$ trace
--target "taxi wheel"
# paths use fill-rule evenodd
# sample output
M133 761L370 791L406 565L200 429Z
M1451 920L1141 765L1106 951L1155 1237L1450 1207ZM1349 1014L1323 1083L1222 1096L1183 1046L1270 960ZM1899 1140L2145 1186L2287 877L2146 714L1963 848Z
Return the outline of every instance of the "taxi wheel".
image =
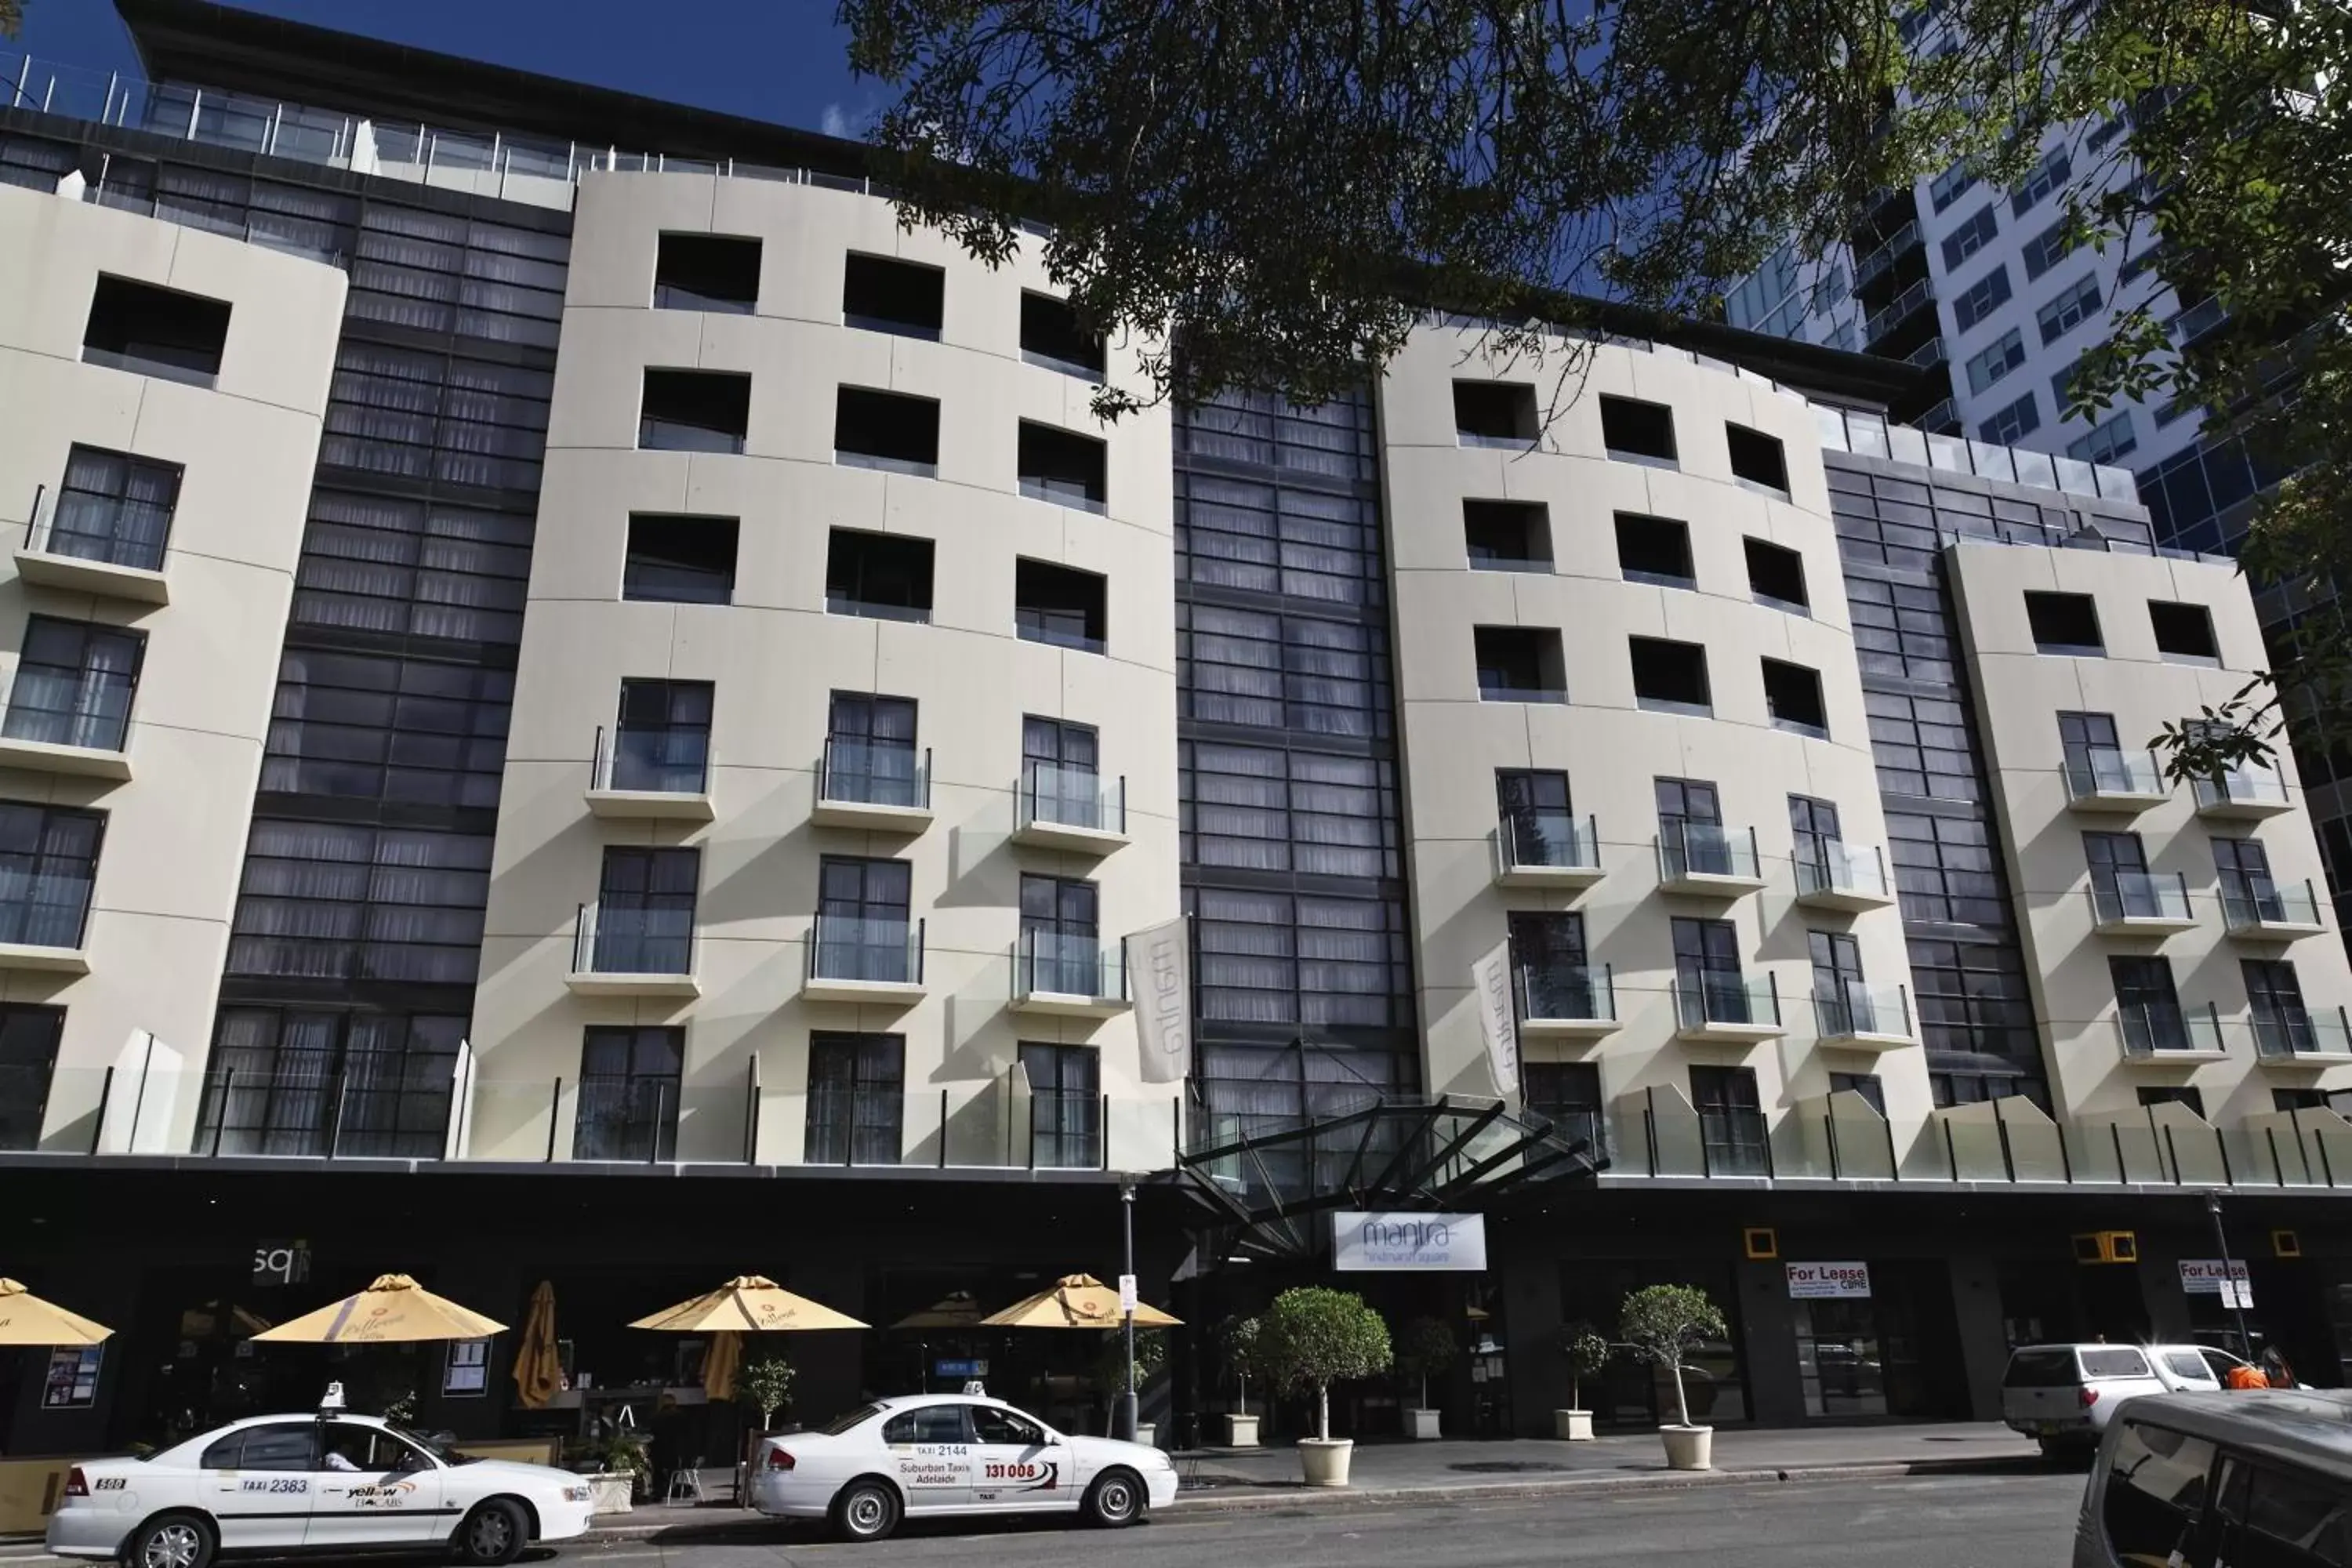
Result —
M1136 1521L1144 1512L1146 1491L1139 1477L1126 1468L1113 1468L1099 1475L1089 1489L1083 1502L1083 1511L1087 1522L1101 1528L1122 1528Z
M900 1521L901 1510L898 1493L885 1481L870 1477L853 1481L837 1495L832 1506L832 1521L835 1533L849 1542L877 1542L891 1536Z
M207 1568L216 1547L212 1527L202 1517L187 1513L166 1513L146 1522L126 1541L121 1558L126 1568Z
M461 1523L456 1536L458 1557L466 1563L495 1567L511 1563L523 1551L529 1541L528 1524L520 1507L506 1499L491 1499L478 1505Z

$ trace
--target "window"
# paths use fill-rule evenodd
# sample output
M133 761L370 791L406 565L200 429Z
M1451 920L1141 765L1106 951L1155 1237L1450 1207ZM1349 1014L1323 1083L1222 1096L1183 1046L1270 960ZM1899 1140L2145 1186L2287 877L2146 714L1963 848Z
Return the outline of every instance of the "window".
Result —
M2028 591L2024 595L2030 627L2038 653L2085 657L2103 657L2104 647L2093 596L2083 594Z
M302 218L313 248L350 247L353 258L347 314L352 319L383 322L434 336L452 335L553 350L562 320L571 233L561 214L529 215L542 228L434 212L373 198L345 209L356 214L356 238ZM319 192L281 187L281 200L306 213L319 211ZM393 146L400 133L379 121L378 149ZM562 180L566 153L554 153L554 176ZM509 142L515 166L522 164L527 150ZM216 188L221 176L203 170L206 184ZM424 162L411 127L409 150ZM444 157L452 143L443 139Z
M2296 1472L2234 1454L2225 1456L2220 1505L2227 1543L2215 1557L2238 1568L2344 1568L2352 1563L2352 1509L2340 1484L2331 1486L2314 1474Z
M1668 871L1673 874L1729 875L1734 869L1733 853L1722 826L1718 792L1711 783L1660 777L1653 784Z
M1180 602L1177 608L1179 718L1358 739L1385 739L1392 729L1387 635L1383 626L1309 616Z
M903 1160L904 1040L899 1035L814 1032L809 1041L808 1099L803 1163L897 1165ZM915 1441L896 1435L901 1423L923 1417L954 1416L959 1429L954 1437L928 1437L921 1440L962 1441L958 1406L942 1406L916 1411L894 1419L886 1430L887 1441Z
M138 678L144 638L140 632L36 615L28 617L19 661L8 692L5 721L0 721L0 733L10 739L116 752L125 750L129 712Z
M2279 959L2242 959L2242 975L2248 995L2252 1020L2260 1049L2263 1056L2286 1056L2320 1048L2301 990L2294 963Z
M2189 1048L2191 1044L2168 961L2161 957L2110 955L2109 963L2126 1054L2137 1055Z
M653 679L625 679L622 683L607 789L659 793L700 794L708 787L708 761L714 694L712 683Z
M1527 571L1550 572L1553 564L1548 510L1543 504L1465 499L1463 504L1465 545L1472 570Z
M2014 402L1998 410L1985 420L1979 427L1979 438L1985 442L1999 445L2015 445L2039 427L2040 421L2036 395L2029 389Z
M629 519L621 598L631 601L725 605L730 603L734 587L740 522L732 518L632 513Z
M964 1444L971 1441L965 1427L962 1405L936 1405L920 1407L891 1418L884 1426L883 1436L885 1444Z
M478 978L491 850L489 835L257 818L251 830L226 968L230 973L320 980L386 980L471 986Z
M1020 491L1025 496L1095 512L1107 510L1107 445L1101 440L1024 420L1018 423L1017 464Z
M38 1147L64 1020L63 1008L15 1004L0 1005L0 1151L28 1151Z
M1104 1159L1098 1050L1089 1047L1022 1042L1018 1055L1029 1085L1032 1110L1032 1164L1040 1169L1098 1169Z
M512 696L513 670L428 659L289 649L282 654L260 781L263 792L492 809L498 805Z
M1015 574L1016 632L1020 638L1099 655L1107 650L1107 579L1100 574L1026 558L1016 558Z
M966 1407L976 1440L979 1444L1034 1447L1045 1443L1044 1430L1027 1417L998 1406L974 1405Z
M931 619L934 542L928 539L835 529L829 538L825 608L832 614L926 623Z
M1566 699L1564 667L1559 634L1550 629L1481 626L1474 628L1474 649L1480 699L1485 701L1564 702Z
M1692 588L1696 584L1687 523L1680 521L1641 514L1618 512L1613 520L1621 573L1626 580L1673 587Z
M1793 858L1801 868L1811 868L1819 885L1831 885L1832 852L1843 847L1839 813L1835 803L1814 797L1791 795L1788 798L1792 837Z
M318 1454L319 1423L308 1418L299 1422L273 1423L242 1429L207 1447L201 1460L206 1468L287 1472L316 1470L320 1463Z
M1538 417L1534 386L1522 384L1456 381L1452 384L1458 441L1465 446L1490 445L1527 446L1539 436Z
M322 489L313 493L296 583L292 618L304 625L510 645L520 644L534 522L532 512L461 507L444 500L414 500Z
M583 1033L572 1158L586 1161L667 1162L675 1159L685 1039L681 1026L589 1026Z
M1091 827L1106 826L1098 772L1098 736L1094 727L1046 718L1024 716L1022 797L1031 820Z
M1571 856L1578 849L1567 773L1542 770L1500 770L1496 775L1498 827L1506 838L1510 864L1535 866L1571 865L1583 863Z
M1605 447L1612 458L1652 460L1670 464L1676 462L1677 455L1671 409L1665 405L1601 394L1599 400Z
M704 234L664 232L658 236L653 301L655 308L749 315L754 311L759 293L762 246L759 238Z
M1598 1065L1590 1062L1555 1063L1526 1062L1522 1068L1525 1106L1551 1123L1553 1134L1573 1142L1580 1138L1597 1153L1602 1142L1602 1106Z
M1820 1021L1824 1034L1841 1034L1898 1026L1895 1018L1879 1019L1868 995L1857 939L1849 932L1808 931L1808 949L1812 969L1812 991Z
M1783 446L1779 438L1735 423L1726 424L1730 466L1737 479L1785 495L1789 489Z
M1858 1094L1869 1107L1882 1118L1886 1115L1883 1082L1875 1074L1833 1071L1830 1075L1831 1093L1852 1092Z
M2116 463L2137 448L2137 437L2129 409L2120 409L2083 436L2070 442L2067 448L2068 456L2084 461L2103 464Z
M1769 719L1774 728L1826 739L1828 731L1825 704L1818 672L1809 668L1766 658L1760 661Z
M1990 203L1942 239L1942 259L1947 273L1956 270L1998 235L1999 227L1994 206Z
M2048 227L2026 242L2022 250L2024 272L2029 280L2037 279L2074 249L2075 237L2072 218L2062 217Z
M2013 216L2021 217L2071 176L2071 155L2063 146L2052 149L2027 180L2014 191L2011 200Z
M87 363L210 388L221 367L232 307L226 302L100 273L97 279L83 341L83 360Z
M1100 381L1106 374L1106 355L1103 336L1087 330L1067 300L1024 289L1021 302L1021 348L1025 361Z
M693 973L694 931L699 852L692 847L653 848L609 846L604 848L598 904L593 915L593 948L588 969L602 973L687 974Z
M1801 553L1797 551L1750 536L1743 538L1743 547L1752 596L1760 603L1801 614L1809 613L1809 598Z
M1382 603L1387 580L1381 557L1377 504L1369 495L1325 492L1293 483L1256 482L1180 468L1176 477L1176 567L1178 581L1352 606L1373 606Z
M1507 917L1509 952L1516 982L1517 1000L1524 1018L1588 1019L1605 1016L1604 997L1596 992L1588 961L1582 916L1573 912L1545 913L1515 912Z
M161 570L182 476L181 467L76 444L70 448L53 515L45 532L37 525L29 548L54 554L152 571Z
M911 866L897 859L827 856L821 858L814 973L821 977L908 984L920 980L919 938L910 920Z
M438 1159L444 1152L458 1054L468 1023L464 1016L398 1014L325 1008L223 1007L216 1023L195 1147L222 1153L322 1155Z
M917 705L913 700L880 695L835 691L831 697L820 794L824 799L908 807L929 805L929 794L916 757Z
M1975 174L1963 162L1955 163L1930 181L1929 193L1933 210L1940 215L1977 183Z
M845 256L843 302L844 323L850 327L938 342L943 328L944 268L852 251Z
M2037 315L2042 342L2052 345L2097 311L2101 303L2101 293L2095 272L2087 273L2040 309Z
M73 950L81 948L104 820L98 813L15 803L0 803L0 943Z
M415 1472L435 1468L432 1460L420 1449L385 1428L336 1422L326 1426L323 1436L327 1468L341 1468L333 1462L338 1457L358 1473L373 1475Z
M2210 1443L2125 1415L2123 1431L2116 1442L2104 1495L2102 1521L2109 1547L2118 1562L2162 1563L2186 1560L2185 1553L2194 1549L2208 1503L2209 1479L2216 1453Z
M1410 1028L1412 1011L1402 903L1389 898L1202 887L1187 890L1194 910L1201 1017L1240 1024ZM1370 1050L1350 1056L1349 1072L1360 1075L1393 1059ZM1276 1070L1315 1076L1314 1052L1306 1064ZM1204 1062L1203 1079L1234 1076ZM1253 1050L1251 1071L1261 1072L1268 1058ZM1398 1082L1412 1069L1407 1065L1384 1081Z
M2026 362L2021 329L2012 328L1968 361L1966 369L1971 392L1981 394Z
M1105 994L1097 920L1098 889L1086 879L1024 874L1020 884L1021 939L1019 981L1027 990L1091 997Z
M2273 1110L2289 1112L2301 1110L2331 1110L2342 1115L2352 1111L2352 1090L2329 1090L2304 1088L2300 1089L2273 1089Z
M1688 1068L1693 1104L1700 1120L1705 1167L1710 1173L1734 1175L1764 1175L1769 1168L1765 1124L1754 1070L1745 1067L1693 1066ZM1679 949L1680 927L1728 924L1676 920ZM1728 976L1733 986L1738 984L1736 969ZM1744 992L1738 994L1739 1005L1745 1006Z
M1382 759L1339 756L1312 751L1188 741L1180 742L1180 792L1183 814L1181 859L1201 866L1378 879L1402 875L1394 763Z
M1711 716L1711 700L1703 645L1644 637L1630 637L1628 641L1637 705L1646 710Z
M2193 661L2218 662L2219 653L2210 612L2205 605L2181 602L2150 601L2147 607L2158 648L2165 658Z
M641 449L718 453L742 453L748 430L751 378L744 374L649 367L644 374L638 446Z
M1954 300L1954 316L1957 328L1965 332L1990 314L2011 297L2011 289L2004 263L1995 268Z
M940 405L936 400L868 388L843 386L837 390L835 445L836 463L926 477L936 477L939 445Z
M347 337L340 343L320 449L319 466L373 476L522 492L515 498L528 522L536 507L553 382L551 370L425 350L404 348ZM687 449L729 449L712 430L681 427L663 434L700 444ZM727 421L723 414L707 414L690 386L683 402L688 414ZM737 389L737 426L745 395ZM352 311L356 316L359 289L353 285ZM695 376L694 372L660 372L656 374Z

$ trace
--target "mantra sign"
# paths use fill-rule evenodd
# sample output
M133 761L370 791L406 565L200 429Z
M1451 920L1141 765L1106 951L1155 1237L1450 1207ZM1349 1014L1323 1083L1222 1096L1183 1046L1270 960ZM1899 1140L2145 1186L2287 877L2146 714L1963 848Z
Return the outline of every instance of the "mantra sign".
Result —
M1339 1272L1484 1271L1486 1267L1484 1215L1423 1213L1357 1213L1335 1214L1333 1267Z

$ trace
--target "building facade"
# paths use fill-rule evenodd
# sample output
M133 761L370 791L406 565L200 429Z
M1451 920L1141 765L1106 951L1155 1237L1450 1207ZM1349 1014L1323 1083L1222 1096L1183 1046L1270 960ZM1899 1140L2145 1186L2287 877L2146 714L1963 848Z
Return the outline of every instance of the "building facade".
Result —
M1143 1286L1198 1328L1331 1268L1328 1212L1383 1205L1483 1214L1489 1266L1471 1278L1362 1279L1383 1310L1455 1321L1475 1351L1443 1398L1457 1430L1540 1432L1565 1389L1556 1335L1656 1279L1705 1284L1734 1319L1705 1380L1713 1419L1765 1422L1989 1414L2010 1345L2069 1331L2225 1335L2207 1190L2254 1272L2258 1334L2330 1383L2352 1337L2352 985L2294 768L2174 784L2146 743L2262 665L2254 612L2228 563L2163 551L2123 471L1889 423L1909 383L1863 356L1697 325L1672 342L1562 336L1585 391L1548 411L1559 364L1496 362L1472 324L1435 314L1360 395L1312 410L1251 396L1099 422L1090 389L1136 379L1136 343L1081 332L1033 251L996 270L898 221L850 144L448 60L187 3L122 0L153 82L52 83L0 118L0 243L28 286L5 321L16 659L0 739L1 888L0 1263L124 1332L88 1380L26 1364L5 1411L13 1452L88 1451L310 1395L327 1363L250 1343L255 1327L399 1267L507 1321L551 1282L571 1358L556 1407L520 1408L501 1359L418 1352L348 1375L474 1437L579 1437L632 1398L700 1405L699 1352L621 1329L664 1301L759 1268L876 1326L803 1362L803 1415L992 1361L994 1384L1075 1423L1100 1415L1095 1345L1000 1343L969 1321L1066 1271L1118 1272L1130 1208ZM1191 929L1194 1058L1184 1083L1147 1081L1122 939L1184 916ZM1207 1334L1187 1332L1152 1397L1174 1431L1228 1399ZM1607 1373L1609 1420L1653 1417L1655 1382L1629 1364ZM1509 992L1506 1053L1480 1022L1479 971ZM1368 1385L1344 1419L1381 1431L1402 1394Z

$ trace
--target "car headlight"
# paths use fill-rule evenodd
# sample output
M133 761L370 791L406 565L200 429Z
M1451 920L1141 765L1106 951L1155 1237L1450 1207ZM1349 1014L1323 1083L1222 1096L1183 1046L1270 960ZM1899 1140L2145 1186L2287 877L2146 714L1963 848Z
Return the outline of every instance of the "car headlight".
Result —
M567 1486L562 1489L562 1497L567 1503L584 1503L593 1500L593 1488L583 1485L579 1486Z

